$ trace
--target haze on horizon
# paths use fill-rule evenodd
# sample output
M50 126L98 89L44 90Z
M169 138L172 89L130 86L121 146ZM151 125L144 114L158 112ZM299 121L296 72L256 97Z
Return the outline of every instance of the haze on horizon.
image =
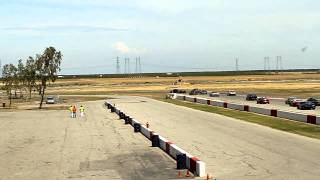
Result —
M284 0L280 1L274 0L203 0L199 1L191 0L65 0L5 0L0 2L0 57L2 64L9 63L17 63L18 59L25 59L43 51L45 47L54 46L64 54L61 74L115 73L116 69L115 57L121 57L121 68L123 73L123 60L126 56L131 59L131 73L135 66L134 58L140 55L143 72L161 72L214 70L235 70L235 59L239 57L239 70L264 69L263 57L270 56L270 66L275 69L275 56L282 56L283 68L320 68L319 54L320 50L320 38L318 34L320 30L320 1L312 0Z

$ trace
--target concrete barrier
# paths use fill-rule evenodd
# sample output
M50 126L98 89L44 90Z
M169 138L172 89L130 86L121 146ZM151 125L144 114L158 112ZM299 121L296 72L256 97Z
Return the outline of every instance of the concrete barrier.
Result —
M298 121L303 122L307 122L307 115L299 114L293 112L289 112L283 111L278 110L277 113L278 117L289 119Z
M186 96L185 100L186 98L186 101L193 102L194 102L194 98L189 96Z
M265 115L269 115L270 117L271 113L271 110L269 109L262 108L258 107L254 107L250 106L249 109L250 112L252 112Z
M188 153L170 141L169 141L165 138L159 135L139 122L139 121L131 117L117 108L115 108L115 112L119 115L120 114L130 118L131 124L133 126L138 123L140 128L139 132L144 135L144 136L150 140L152 140L155 136L153 135L157 135L157 141L158 141L159 138L159 142L154 141L152 141L152 146L158 146L169 155L174 159L177 160L177 155L184 154L186 154L186 167L196 176L204 177L206 175L205 170L205 163L201 161L197 158ZM106 101L105 105L108 107L115 107L108 103ZM207 103L206 99L202 99L202 100L198 102L204 102L205 104ZM179 99L179 96L175 97ZM157 143L157 145L154 145L154 143Z
M207 99L203 98L197 98L197 103L203 104L207 104Z
M227 106L227 108L238 110L243 111L244 110L244 106L242 105L237 104L233 103L228 103Z

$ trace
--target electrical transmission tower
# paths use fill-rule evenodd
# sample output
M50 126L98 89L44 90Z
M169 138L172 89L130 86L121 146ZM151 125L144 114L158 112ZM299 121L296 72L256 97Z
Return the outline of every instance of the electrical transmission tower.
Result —
M236 58L236 71L239 71L239 58Z
M130 73L130 59L128 58L123 59L125 60L125 72L123 73L128 74Z
M264 70L270 70L270 59L267 55L265 58L264 56Z
M120 61L119 57L116 57L116 74L120 74L121 73L120 70Z
M282 70L282 56L276 56L276 70L278 71Z
M139 57L138 56L135 60L135 73L141 73L142 72L141 67L141 58Z

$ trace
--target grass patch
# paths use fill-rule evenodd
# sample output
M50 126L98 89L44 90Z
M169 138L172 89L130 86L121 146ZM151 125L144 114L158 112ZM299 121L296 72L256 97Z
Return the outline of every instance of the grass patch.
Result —
M320 126L299 122L275 117L260 115L253 113L249 112L245 112L219 107L205 105L192 103L183 101L168 99L159 98L155 98L155 99L170 103L177 105L186 107L202 111L218 114L226 116L253 123L265 126L284 131L301 135L313 138L320 139Z

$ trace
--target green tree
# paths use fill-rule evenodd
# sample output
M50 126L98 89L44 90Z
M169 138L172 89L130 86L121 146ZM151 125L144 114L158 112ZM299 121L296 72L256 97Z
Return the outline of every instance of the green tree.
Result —
M29 57L26 62L24 70L24 79L25 85L29 94L29 99L31 99L33 89L36 87L36 70L35 59L34 61L33 57Z
M12 102L12 91L15 91L16 86L18 77L18 71L17 67L16 67L12 64L7 64L3 66L3 70L2 72L3 78L2 78L4 85L4 89L6 90L8 97L10 101L9 106L11 106Z
M39 108L40 110L42 107L43 101L44 99L45 91L47 87L47 83L51 82L55 82L57 78L57 74L60 70L60 68L62 56L61 52L56 50L54 47L47 47L42 55L37 55L37 58L35 62L36 68L36 74L37 78L39 81L38 90L41 97Z

